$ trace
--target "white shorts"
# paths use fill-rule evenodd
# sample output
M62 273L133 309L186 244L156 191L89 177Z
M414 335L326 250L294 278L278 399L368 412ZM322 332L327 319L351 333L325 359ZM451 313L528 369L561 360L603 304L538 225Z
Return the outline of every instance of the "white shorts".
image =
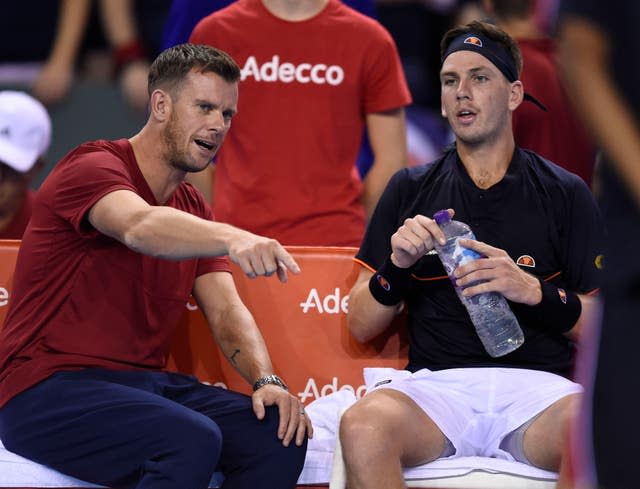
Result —
M482 456L514 460L512 455L498 447L505 436L563 397L584 391L580 385L555 374L534 370L510 368L460 368L435 371L423 369L414 373L388 368L365 369L364 374L368 393L380 389L393 389L407 394L433 420L457 450L452 457L467 456Z

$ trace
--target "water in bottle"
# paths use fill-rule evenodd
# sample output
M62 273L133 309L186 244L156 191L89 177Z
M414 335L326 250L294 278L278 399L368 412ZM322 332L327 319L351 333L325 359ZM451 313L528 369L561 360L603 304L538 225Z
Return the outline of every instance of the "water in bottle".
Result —
M487 352L493 357L502 356L518 348L524 341L524 336L516 318L505 299L500 293L492 292L478 294L472 297L466 297L461 294L463 287L455 286L455 279L453 273L458 266L481 257L476 251L462 247L459 243L459 239L476 239L468 225L451 219L447 210L441 210L434 215L434 219L445 235L446 243L441 246L438 242L434 246L443 265L448 275L454 284L457 295L465 306L480 338Z

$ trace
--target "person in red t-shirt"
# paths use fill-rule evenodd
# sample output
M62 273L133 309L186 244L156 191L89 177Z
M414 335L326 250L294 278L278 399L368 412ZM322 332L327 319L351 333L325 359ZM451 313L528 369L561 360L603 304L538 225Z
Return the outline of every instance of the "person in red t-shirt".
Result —
M238 130L233 132L216 160L212 199L215 212L219 219L260 234L267 233L287 245L358 246L363 235L366 217L371 214L389 177L407 163L404 107L412 102L394 41L389 33L376 21L335 0L303 0L292 2L273 0L239 0L199 21L189 41L218 47L228 52L242 67L240 112L234 123ZM365 126L374 156L373 165L362 182L355 165ZM202 191L211 191L213 177L202 171L197 182Z
M536 18L536 0L484 0L485 9L495 17L496 23L517 41L523 57L523 68L521 79L526 91L532 95L546 107L545 112L529 104L523 104L514 112L513 119L514 136L517 144L522 147L533 151L578 175L591 186L595 159L595 147L585 128L572 107L559 70L555 42L538 29Z
M298 399L287 392L285 383L276 375L255 320L238 297L225 254L250 277L276 275L285 282L288 271L299 273L299 266L278 242L213 220L211 209L199 192L183 180L186 174L205 169L221 145L237 109L239 68L227 54L210 47L183 44L162 52L151 67L149 76L150 116L142 130L129 139L89 142L73 150L55 167L38 191L31 222L21 244L14 277L14 294L0 338L0 438L7 449L72 476L109 487L205 489L215 469L224 472L226 487L294 488L304 460L307 436L313 430ZM223 353L254 389L252 397L201 384L194 377L164 371L170 340L191 292L199 304Z
M44 163L43 158L49 147L51 136L51 121L48 112L41 103L26 93L7 90L0 92L0 239L21 239L30 219L35 193L28 186L33 177L39 172Z

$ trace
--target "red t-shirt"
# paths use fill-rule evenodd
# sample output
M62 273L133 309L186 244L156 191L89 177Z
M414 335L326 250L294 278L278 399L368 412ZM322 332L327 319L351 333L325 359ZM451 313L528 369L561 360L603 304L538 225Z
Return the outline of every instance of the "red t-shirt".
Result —
M190 42L212 45L229 53L242 69L237 115L217 158L214 192L214 211L218 219L266 236L273 237L288 245L359 245L364 232L364 211L360 202L362 184L354 167L365 125L365 114L395 109L409 104L411 99L395 44L388 32L377 22L333 0L316 16L305 21L289 22L273 16L259 0L239 0L203 19L193 31Z
M7 318L0 334L0 406L15 395L57 371L96 367L115 369L162 369L166 363L171 336L183 313L196 277L207 272L230 270L226 258L215 258L172 261L150 257L134 252L118 241L97 232L86 219L87 212L103 195L121 189L133 190L151 205L158 205L137 164L130 143L123 139L116 141L99 141L83 144L66 156L53 170L40 188L34 204L31 221L20 246ZM206 219L212 219L211 210L198 191L187 183L182 183L164 205L180 209Z
M21 239L28 224L31 216L32 209L35 193L29 189L25 194L23 202L20 208L11 221L7 225L5 228L0 230L0 239Z
M515 141L519 146L533 151L583 178L586 183L590 185L595 158L595 148L582 124L576 115L571 105L561 80L556 60L556 50L552 39L541 39L529 40L519 39L518 44L522 52L524 64L521 76L525 91L533 96L547 107L546 113L532 103L525 102L514 112L513 125Z

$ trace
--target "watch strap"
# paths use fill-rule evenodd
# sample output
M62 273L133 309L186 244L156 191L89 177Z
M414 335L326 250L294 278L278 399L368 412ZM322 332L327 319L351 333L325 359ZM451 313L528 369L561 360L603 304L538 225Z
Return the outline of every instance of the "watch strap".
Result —
M272 374L267 376L259 377L253 385L253 391L256 391L265 385L270 384L278 386L285 390L289 390L287 386L281 378L276 375Z

